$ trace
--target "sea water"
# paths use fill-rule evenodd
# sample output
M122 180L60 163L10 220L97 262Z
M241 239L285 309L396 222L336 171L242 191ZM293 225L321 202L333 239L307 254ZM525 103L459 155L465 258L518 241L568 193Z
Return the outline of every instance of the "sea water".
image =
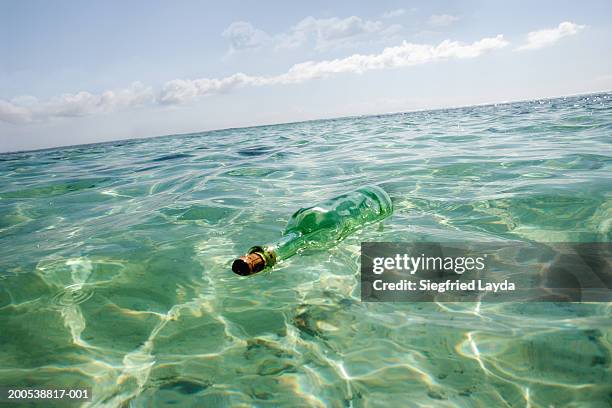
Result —
M92 400L81 405L115 406L302 407L479 406L610 406L612 321L609 303L361 303L359 288L360 242L365 241L439 241L610 242L612 222L612 93L565 98L373 116L365 116L216 131L0 155L0 386L26 388L91 388ZM295 210L368 184L381 184L393 196L395 213L381 224L358 231L330 250L296 256L267 273L244 279L231 273L230 261L255 243L275 241Z

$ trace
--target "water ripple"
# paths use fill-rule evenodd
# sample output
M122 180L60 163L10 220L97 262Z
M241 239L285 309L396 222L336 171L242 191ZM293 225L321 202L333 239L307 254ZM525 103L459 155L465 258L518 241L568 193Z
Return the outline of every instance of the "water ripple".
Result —
M55 294L52 299L52 303L57 306L63 307L67 307L77 305L85 302L91 298L94 294L94 288L89 285L78 284L74 284L64 288Z

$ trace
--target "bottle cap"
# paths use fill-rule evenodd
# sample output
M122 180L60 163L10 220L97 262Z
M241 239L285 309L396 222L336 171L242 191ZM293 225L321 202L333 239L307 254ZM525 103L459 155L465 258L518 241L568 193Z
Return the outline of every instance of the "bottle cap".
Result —
M234 260L232 266L232 271L237 274L242 276L246 276L254 274L263 270L266 266L266 262L263 256L260 253L254 252L241 257Z

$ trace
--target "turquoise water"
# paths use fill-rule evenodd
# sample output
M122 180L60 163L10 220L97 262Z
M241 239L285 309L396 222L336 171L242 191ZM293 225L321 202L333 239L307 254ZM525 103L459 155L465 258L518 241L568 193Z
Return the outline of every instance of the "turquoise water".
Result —
M379 407L402 406L489 407L610 406L612 397L610 366L612 331L610 304L541 303L375 304L359 302L359 242L416 240L610 242L612 221L612 93L559 99L409 113L315 121L0 155L0 386L51 388L91 387L94 398L84 406L327 407ZM230 261L251 246L276 240L293 211L366 184L382 184L395 200L395 213L381 224L354 234L330 250L293 257L270 272L245 279L231 273Z

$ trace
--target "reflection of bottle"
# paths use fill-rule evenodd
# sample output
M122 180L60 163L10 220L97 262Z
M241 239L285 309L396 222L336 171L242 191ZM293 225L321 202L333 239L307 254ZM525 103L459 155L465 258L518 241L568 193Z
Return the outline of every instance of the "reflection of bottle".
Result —
M232 270L236 273L244 276L254 274L272 266L282 260L290 257L304 249L323 248L334 244L341 240L355 230L366 224L386 218L393 211L391 199L383 189L377 186L367 186L350 193L344 194L311 207L301 209L292 215L284 231L280 240L268 245L252 247L246 255L233 261Z

